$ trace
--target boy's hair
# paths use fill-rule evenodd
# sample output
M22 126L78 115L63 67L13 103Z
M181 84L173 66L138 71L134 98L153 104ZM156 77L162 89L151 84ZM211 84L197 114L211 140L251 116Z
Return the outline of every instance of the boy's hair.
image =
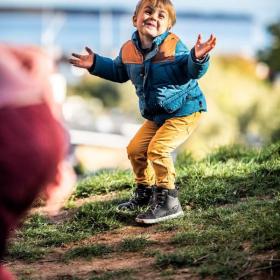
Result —
M160 4L161 4L165 7L168 12L169 17L171 25L170 27L174 26L176 22L176 12L171 0L140 0L138 3L134 12L134 16L135 18L138 14L140 10L144 5L144 4L149 3L153 6L156 7Z

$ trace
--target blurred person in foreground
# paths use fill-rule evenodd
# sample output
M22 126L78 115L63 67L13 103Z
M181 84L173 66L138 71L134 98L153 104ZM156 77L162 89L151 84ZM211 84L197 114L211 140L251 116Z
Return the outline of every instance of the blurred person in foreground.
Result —
M209 52L215 47L216 39L213 34L204 43L200 34L194 47L189 51L180 39L170 31L176 20L175 8L170 0L140 0L135 10L132 20L136 30L133 34L131 39L123 45L118 57L114 60L95 54L86 46L87 54L72 54L74 58L70 59L70 63L77 67L86 68L92 74L111 81L124 82L131 80L135 87L139 100L140 112L146 120L127 147L128 157L131 162L136 182L136 189L132 198L128 201L118 206L118 211L133 211L143 206L148 206L148 210L141 213L136 217L136 221L140 223L151 224L182 216L183 212L178 197L178 190L175 185L175 171L171 153L190 136L197 125L202 113L207 110L204 96L196 80L200 78L206 73L209 63Z
M10 46L0 43L0 167L0 280L9 280L14 278L1 264L5 251L8 237L19 224L22 218L37 196L44 190L51 202L46 203L52 215L61 205L54 205L53 201L58 202L57 193L60 186L66 189L65 178L67 183L68 192L73 186L75 179L71 168L65 159L68 139L67 134L61 123L60 110L54 102L51 85L48 80L53 70L52 60L42 51L36 47Z

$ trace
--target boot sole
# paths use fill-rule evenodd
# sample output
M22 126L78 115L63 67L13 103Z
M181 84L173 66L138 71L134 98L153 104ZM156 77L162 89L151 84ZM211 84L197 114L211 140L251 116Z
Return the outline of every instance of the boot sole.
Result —
M145 219L137 218L134 220L138 223L147 224L153 224L157 223L171 219L172 219L184 216L184 212L182 211L180 212L163 217L162 217L155 219Z
M146 210L147 210L148 205L144 206L140 207L141 206L134 208L136 209L120 209L116 207L115 210L116 213L125 214L131 214L140 213Z

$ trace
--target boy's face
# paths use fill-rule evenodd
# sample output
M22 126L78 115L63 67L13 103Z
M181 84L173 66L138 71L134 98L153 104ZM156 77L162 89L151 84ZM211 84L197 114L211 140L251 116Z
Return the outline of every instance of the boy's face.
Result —
M133 21L134 25L137 29L140 35L140 37L143 36L153 39L157 36L162 34L170 28L170 22L168 12L161 3L158 7L155 7L151 5L152 4L147 3L140 9L137 15L138 16L134 16Z

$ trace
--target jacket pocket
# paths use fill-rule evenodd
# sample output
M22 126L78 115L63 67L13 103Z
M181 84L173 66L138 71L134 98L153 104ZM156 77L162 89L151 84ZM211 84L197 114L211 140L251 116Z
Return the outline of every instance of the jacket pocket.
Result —
M181 86L175 86L172 95L162 101L160 105L167 113L172 113L178 110L189 100L195 99L202 94L198 87L196 83L195 85L191 85L185 88Z

